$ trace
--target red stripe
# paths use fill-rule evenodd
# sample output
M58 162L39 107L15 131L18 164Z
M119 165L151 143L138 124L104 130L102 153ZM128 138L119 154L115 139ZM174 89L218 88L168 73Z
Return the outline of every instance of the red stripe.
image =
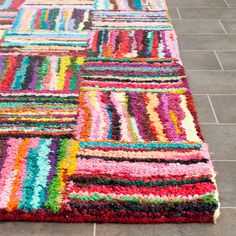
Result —
M183 196L189 196L189 195L193 196L197 194L200 195L204 195L204 194L213 192L216 188L214 184L207 182L201 182L203 183L187 184L179 186L164 186L150 187L124 186L118 186L96 185L91 185L83 187L72 186L70 190L69 188L69 193L77 193L80 191L90 194L93 194L94 192L98 193L109 194L113 194L136 195L134 194L141 195L151 195L149 194L157 195L161 197L165 196L170 197L176 197L180 195Z
M1 90L5 90L10 89L15 77L16 68L17 64L17 57L13 56L8 56L7 59L7 63L8 65L6 66L7 70L5 74L2 76L4 76L3 79L0 84L0 88Z
M147 215L146 213L138 212L133 213L129 212L122 212L122 214L119 212L115 212L107 210L106 211L94 210L93 216L85 212L81 213L77 211L73 211L69 210L70 212L62 211L58 214L48 214L48 211L43 210L37 211L32 212L34 213L28 213L20 211L16 211L15 213L10 213L6 212L0 214L0 221L32 221L41 222L39 221L50 222L94 222L113 223L111 222L122 223L135 223L139 224L152 223L195 223L199 222L203 223L207 223L213 222L213 215L207 212L182 212L180 216L173 212L167 218L165 212L159 213L151 213Z

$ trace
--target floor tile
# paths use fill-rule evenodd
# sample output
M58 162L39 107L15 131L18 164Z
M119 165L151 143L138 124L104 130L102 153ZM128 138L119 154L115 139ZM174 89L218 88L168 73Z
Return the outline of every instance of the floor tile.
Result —
M208 20L193 19L195 20L188 19L183 20L172 20L174 28L177 33L220 33L224 34L224 31L218 20L214 19Z
M185 68L185 69L194 70L221 70L220 64L219 63L213 51L193 51L181 50L180 52L182 61L183 61Z
M168 8L169 13L171 18L174 19L179 19L179 15L177 11L177 8L173 7L175 8L170 8L172 7Z
M54 236L63 236L67 235L72 236L93 236L93 224L87 224L73 223L69 224L59 223L48 223L18 222L3 222L1 223L0 224L0 236Z
M207 96L205 95L195 95L194 97L194 101L196 106L198 117L200 123L216 123L216 121L212 110Z
M228 34L229 33L236 34L236 20L221 20L221 21L225 28Z
M179 8L179 10L180 14L183 19L236 19L236 8L230 8L224 7L226 8Z
M236 7L236 0L226 0L228 3L230 7Z
M217 54L219 58L224 69L225 70L236 70L236 51L232 52L224 52L220 51L222 52L217 52ZM236 42L235 43L236 45Z
M217 173L217 177L216 180L219 192L220 200L222 208L223 207L236 207L236 170L235 172L236 166L236 162L227 162L223 161L225 162L214 162L214 165Z
M236 125L215 125L209 124L211 125L205 125L201 124L201 127L205 138L207 143L209 144L210 150L212 153L212 159L215 160L236 160L235 149L236 151L236 134L235 136L236 130Z
M190 85L190 86L192 93L199 94L236 94L236 72L232 71L186 71Z
M150 236L203 236L207 235L212 236L223 236L221 235L230 236L235 236L236 226L235 222L236 220L236 209L221 209L221 215L216 225L212 224L161 224L137 225L115 224L97 224L97 231L96 236L145 236L143 235Z
M215 95L211 95L210 97L217 117L220 124L221 123L236 123L236 95L221 95L217 96Z
M201 35L191 34L193 35L178 34L178 39L179 45L181 49L190 50L236 50L236 35Z
M227 7L226 2L225 4L224 0L199 0L195 1L183 0L167 0L167 5L170 7Z

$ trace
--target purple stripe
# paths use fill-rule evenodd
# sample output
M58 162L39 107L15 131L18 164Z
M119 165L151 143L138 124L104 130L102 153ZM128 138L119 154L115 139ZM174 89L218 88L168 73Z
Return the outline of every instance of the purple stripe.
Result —
M40 60L38 59L36 59L34 64L33 66L32 75L31 79L32 79L31 83L29 84L29 88L30 90L34 90L36 87L36 86L38 79L38 68L40 64Z
M134 92L131 92L127 93L129 100L128 102L130 114L135 118L139 132L142 138L146 141L155 141L155 138L151 132L151 131L149 128L148 121L147 112L144 101L140 98L138 94Z
M171 141L176 141L174 142L182 141L181 137L177 134L176 135L176 130L174 125L170 117L169 112L170 111L169 106L170 105L169 102L168 96L170 96L171 95L161 94L160 97L160 103L158 107L158 113L159 115L164 128L164 132L165 132L170 142Z
M173 110L178 119L178 127L181 132L181 134L179 134L179 136L182 140L186 140L186 136L185 129L181 127L181 121L185 118L185 114L181 107L180 108L181 99L179 95L177 94L171 94L168 96L169 102L169 109Z
M4 62L5 56L1 55L0 56L0 76L3 72L4 66Z

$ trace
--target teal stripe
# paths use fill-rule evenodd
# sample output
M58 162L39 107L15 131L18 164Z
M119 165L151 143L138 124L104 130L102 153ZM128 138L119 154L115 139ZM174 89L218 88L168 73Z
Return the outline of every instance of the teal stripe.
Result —
M173 26L169 24L170 25L164 25L150 26L152 25L144 26L114 26L116 25L112 26L92 26L92 29L95 30L95 29L100 30L98 29L102 30L106 30L119 29L139 29L156 30L172 30L173 28ZM151 22L150 23L151 25Z
M52 139L41 139L39 144L40 146L38 152L37 165L39 170L35 180L32 198L30 203L32 207L32 209L38 209L43 206L43 205L46 200L47 179L47 178L51 168L49 158L48 160L48 155L50 152L50 146Z
M28 66L30 62L30 58L27 56L25 56L22 61L21 64L21 65L17 70L15 77L15 79L12 85L12 89L17 90L23 89L22 88L22 84L23 86L25 76Z
M58 36L62 37L75 36L82 38L83 37L88 37L88 33L84 32L86 33L77 32L67 31L60 32L58 31L50 32L49 30L45 32L46 31L39 32L41 31L17 31L11 30L6 32L6 36Z
M55 41L50 41L46 42L38 41L32 41L22 42L18 41L18 42L13 41L15 42L7 41L8 40L4 41L4 44L10 46L19 46L36 45L47 45L51 46L51 45L55 46L59 45L57 46L78 46L85 47L87 46L87 42L78 42L70 43L66 41L57 41L59 42Z
M133 0L134 2L134 4L136 8L136 10L142 10L141 0Z
M118 15L124 16L128 16L126 17L133 16L147 16L145 15L154 16L162 16L166 17L166 13L164 12L139 12L135 11L137 12L126 11L128 12L120 11L121 12L117 11L113 12L109 11L102 11L96 12L98 11L91 11L92 15L98 16L105 15L105 16L109 15L120 16Z
M20 26L21 22L21 18L23 15L25 11L25 9L20 9L17 13L17 15L12 26L13 31L14 30L17 30ZM9 31L6 31L6 35L7 35Z
M123 148L133 148L135 149L144 148L152 150L152 149L167 148L176 149L180 148L185 149L199 149L203 146L202 145L201 143L194 144L184 143L130 143L112 142L94 142L90 141L86 142L82 141L79 143L80 148L99 147L110 147L114 148L118 147Z
M145 71L172 71L173 69L173 67L147 67L149 66L144 67L140 66L141 67L129 67L115 66L111 66L113 67L101 65L101 67L86 66L87 71L88 70L103 71L111 70L114 71Z
M186 88L182 87L183 88L174 88L158 89L152 89L136 88L111 88L107 87L109 88L100 88L100 91L123 91L128 92L132 91L141 92L149 93L147 92L163 93L163 91L165 92L169 91L173 92L171 91L177 91L182 90L186 91ZM95 89L95 90L98 88L90 86L87 86L82 88L89 88L91 90Z
M0 6L0 10L8 9L10 6L12 2L12 0L5 0L3 4L1 5Z
M26 175L23 182L22 189L22 199L21 199L18 207L19 209L23 209L27 212L29 212L32 208L30 202L32 198L34 186L34 183L36 179L37 173L39 170L37 163L38 153L38 147L39 149L38 145L37 147L33 149L29 149L27 158Z
M28 212L33 209L39 209L43 204L46 198L45 192L46 188L47 177L50 169L49 162L47 157L50 151L49 145L50 145L52 139L40 139L37 147L33 149L30 149L27 158L26 176L23 183L22 190L22 198L19 205L18 209L23 209Z

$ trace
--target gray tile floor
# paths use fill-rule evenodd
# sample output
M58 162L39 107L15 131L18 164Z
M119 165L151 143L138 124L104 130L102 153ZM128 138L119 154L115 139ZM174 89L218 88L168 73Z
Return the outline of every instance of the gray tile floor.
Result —
M35 235L45 236L49 235L92 236L190 236L236 236L236 0L167 0L170 11L177 34L181 50L181 55L187 71L191 88L194 95L199 117L203 132L209 145L218 175L217 181L218 183L222 205L221 210L221 216L216 225L210 224L186 224L178 225L174 224L154 225L133 225L111 224L65 224L43 223L0 223L0 236L24 236Z

